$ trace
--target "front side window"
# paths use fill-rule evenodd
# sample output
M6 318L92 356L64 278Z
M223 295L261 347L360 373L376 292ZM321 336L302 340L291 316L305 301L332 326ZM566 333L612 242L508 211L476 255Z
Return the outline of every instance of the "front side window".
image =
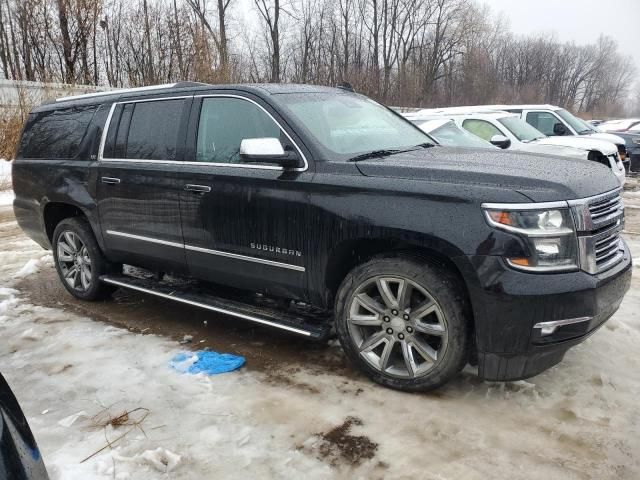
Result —
M555 136L554 127L557 123L560 123L559 119L551 113L547 112L528 112L526 116L526 122L536 129L541 132L547 136Z
M178 134L184 100L179 99L175 100L150 101L133 103L133 109L130 119L125 151L123 157L128 159L157 160L175 160ZM120 131L125 125L121 122L117 138L121 138ZM125 112L129 106L129 105L125 105Z
M498 135L504 135L499 129L489 122L484 120L468 119L463 121L463 128L464 128L471 133L483 139L483 140L490 141L493 136Z
M585 126L584 122L580 119L576 117L565 109L556 110L557 115L562 119L576 132L579 134L584 134L588 133L592 130L589 126Z
M280 128L266 112L250 101L238 98L222 97L203 98L199 121L196 154L196 161L218 163L241 163L239 151L242 140L254 138L278 138L282 141Z
M432 142L430 137L408 121L400 117L379 104L365 97L350 94L322 93L276 94L276 100L300 122L320 145L331 154L343 155L348 158L356 154L385 149L401 149Z

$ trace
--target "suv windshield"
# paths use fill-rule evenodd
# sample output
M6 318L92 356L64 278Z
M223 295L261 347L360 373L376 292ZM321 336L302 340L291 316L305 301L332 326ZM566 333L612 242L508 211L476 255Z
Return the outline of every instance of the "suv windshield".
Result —
M519 141L527 143L538 139L545 138L544 134L517 116L504 117L497 120L508 129Z
M314 93L312 94L285 94L277 96L277 100L295 116L321 145L331 153L351 157L356 154L382 150L400 150L427 143L432 143L432 139L418 128L374 101L354 94Z
M583 122L564 109L559 109L554 112L567 123L579 134L586 134L594 131Z

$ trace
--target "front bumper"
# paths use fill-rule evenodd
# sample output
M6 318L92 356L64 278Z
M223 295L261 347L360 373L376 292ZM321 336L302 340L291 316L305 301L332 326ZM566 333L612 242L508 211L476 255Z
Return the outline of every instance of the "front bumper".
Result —
M500 257L490 256L470 256L469 260L474 267L478 282L469 288L475 320L479 375L488 380L516 380L533 376L560 362L569 348L583 341L615 313L630 285L632 261L628 247L624 243L624 257L618 264L606 271L595 276L581 271L556 274L534 274L521 272L508 268ZM568 320L575 320L569 324L557 326L549 335L542 335L542 329L536 324Z

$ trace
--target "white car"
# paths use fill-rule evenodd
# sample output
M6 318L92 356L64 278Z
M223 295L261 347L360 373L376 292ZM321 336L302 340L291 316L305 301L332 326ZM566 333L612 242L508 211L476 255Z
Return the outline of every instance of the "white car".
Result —
M613 120L604 122L600 124L595 127L598 131L604 132L627 131L635 127L640 127L640 118L631 118L633 119Z
M626 145L624 139L614 134L597 131L593 128L561 107L546 104L540 105L488 105L445 108L438 110L450 113L474 113L494 111L505 111L519 115L522 119L547 136L552 137L557 136L568 137L573 136L590 137L611 142L616 145L621 160L625 161L626 153ZM436 109L424 110L417 113L428 111L439 111Z
M458 126L499 147L534 153L555 155L586 159L600 162L609 166L622 185L626 182L625 170L619 156L615 145L607 141L600 140L590 137L548 137L525 122L517 114L488 110L481 113L454 113L461 110L455 107L450 109L426 109L416 112L404 114L406 118L417 124L431 119L444 118L453 120Z
M624 139L619 136L610 133L600 132L589 126L565 109L552 105L493 105L489 107L499 110L506 111L518 114L521 118L546 135L551 137L556 136L584 136L608 141L613 143L617 146L620 157L624 162L626 155L626 144Z

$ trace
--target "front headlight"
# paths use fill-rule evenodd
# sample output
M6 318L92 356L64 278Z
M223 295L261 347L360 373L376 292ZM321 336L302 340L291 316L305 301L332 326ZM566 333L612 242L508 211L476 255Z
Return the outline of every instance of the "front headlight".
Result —
M578 261L577 240L573 221L568 208L539 209L501 206L499 208L485 207L485 215L490 225L497 228L517 234L524 239L528 247L527 255L520 257L506 258L507 263L513 267L519 269L538 272L553 271L574 270L578 268Z

